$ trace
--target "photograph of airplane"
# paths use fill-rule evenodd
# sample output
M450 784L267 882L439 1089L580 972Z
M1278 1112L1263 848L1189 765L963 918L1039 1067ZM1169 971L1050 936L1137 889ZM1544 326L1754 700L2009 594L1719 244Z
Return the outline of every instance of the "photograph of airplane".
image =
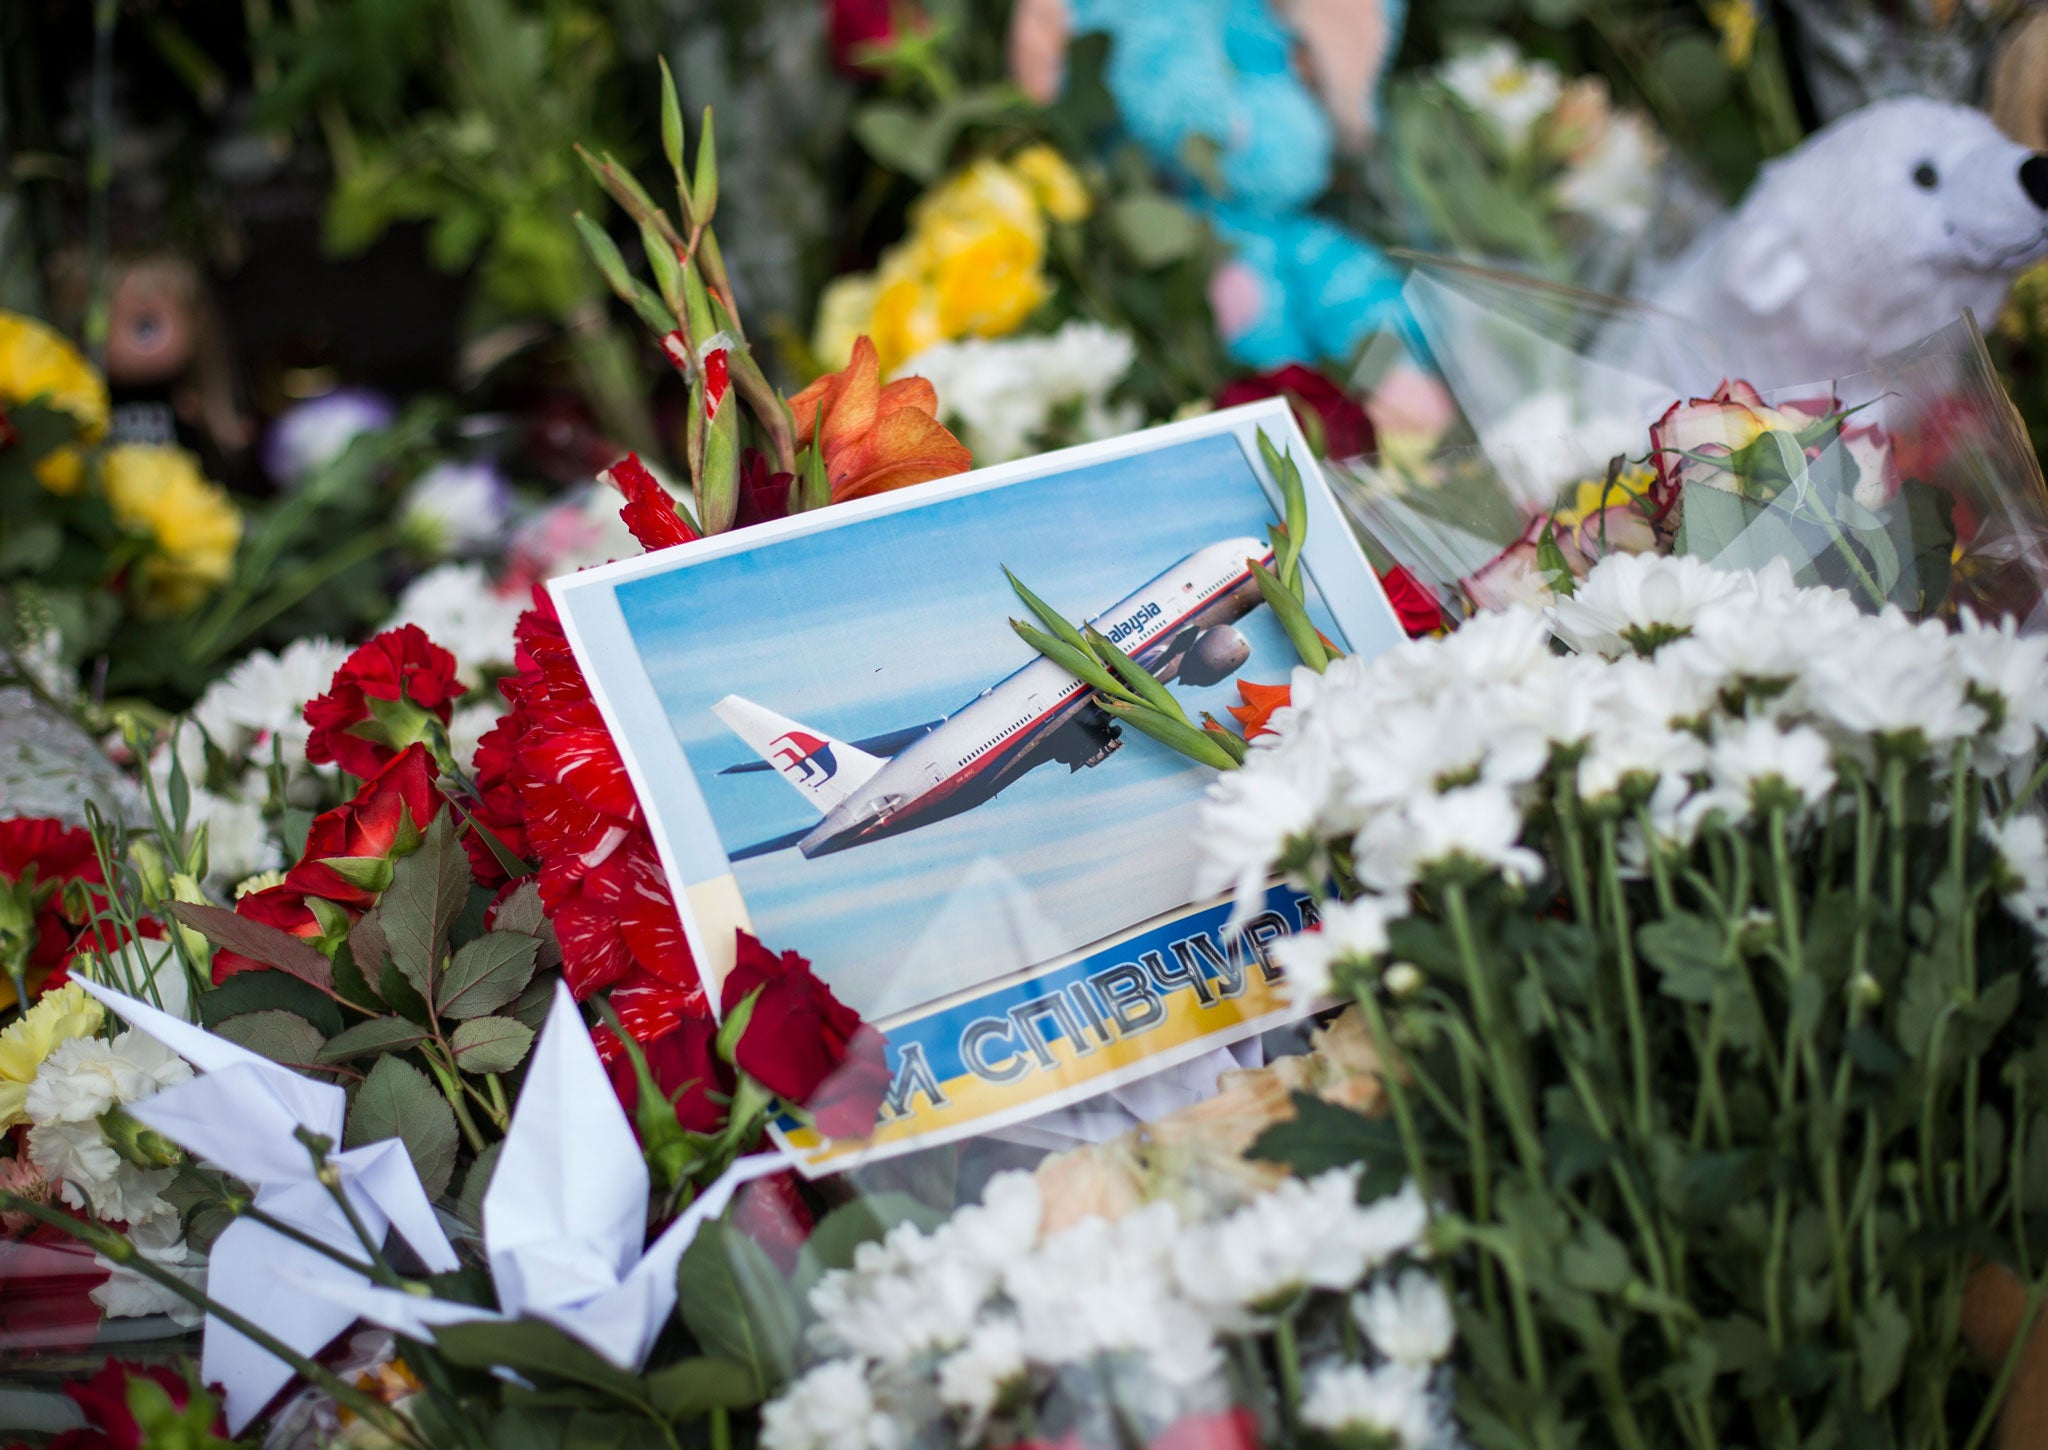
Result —
M1212 772L1146 739L1119 735L1079 683L1016 637L1009 620L1025 613L1004 568L1075 623L1086 618L1173 690L1193 717L1239 703L1236 680L1285 681L1296 659L1276 616L1261 602L1246 559L1266 559L1274 511L1238 438L1219 432L1053 470L1027 481L864 518L668 570L650 570L614 586L620 645L596 659L596 671L638 672L667 760L642 797L659 802L683 773L696 810L678 849L704 855L707 830L751 930L778 949L802 952L840 997L872 1020L950 1000L1189 905L1196 896L1201 801ZM1378 616L1334 617L1310 562L1310 618L1335 641L1354 649ZM1361 559L1353 597L1379 598Z
M774 770L824 817L817 825L733 852L736 860L794 846L808 859L921 827L981 805L1037 765L1057 762L1073 773L1100 765L1121 746L1121 727L1091 703L1091 690L1050 659L1034 658L945 717L882 736L845 743L734 693L718 701L711 709L761 760L725 768L726 775ZM1251 645L1234 626L1263 602L1248 561L1272 564L1271 546L1247 535L1199 549L1087 621L1162 682L1210 686L1232 676L1250 658Z

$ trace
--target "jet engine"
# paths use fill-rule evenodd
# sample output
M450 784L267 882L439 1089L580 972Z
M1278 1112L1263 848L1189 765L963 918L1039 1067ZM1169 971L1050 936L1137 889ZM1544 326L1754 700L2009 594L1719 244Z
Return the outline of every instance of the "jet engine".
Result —
M1245 664L1251 653L1249 642L1235 628L1225 625L1204 630L1190 645L1179 666L1178 679L1189 685L1199 687L1213 685L1231 676Z

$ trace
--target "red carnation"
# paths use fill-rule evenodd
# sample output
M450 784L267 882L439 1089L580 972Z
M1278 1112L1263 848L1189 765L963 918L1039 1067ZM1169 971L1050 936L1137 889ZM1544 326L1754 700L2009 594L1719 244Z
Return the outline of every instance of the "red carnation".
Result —
M1362 406L1325 375L1299 364L1289 364L1277 370L1228 383L1217 395L1216 404L1220 409L1275 396L1286 396L1303 429L1325 457L1339 461L1372 452L1377 442L1373 425Z
M85 1414L88 1426L65 1431L49 1441L49 1450L141 1450L146 1438L129 1405L130 1383L136 1379L145 1379L159 1385L175 1409L182 1411L190 1405L193 1393L184 1376L167 1367L109 1360L88 1382L63 1385L64 1393L74 1400ZM223 1417L215 1416L212 1433L224 1438L227 1433Z
M681 516L671 495L632 452L600 473L600 479L614 486L627 500L619 515L644 549L650 552L678 544L690 542L700 537Z
M722 1008L728 1015L757 990L750 1019L734 1051L738 1066L789 1103L807 1108L821 1132L831 1137L865 1137L871 1132L889 1082L883 1039L814 975L807 960L795 952L773 953L749 933L738 932L738 959L723 983Z
M72 881L98 887L104 880L89 832L49 818L12 818L0 820L0 978L6 977L9 962L28 970L43 970L60 964L69 953L81 922L66 911L63 888Z
M354 651L336 673L327 693L308 702L303 715L310 731L306 747L307 759L315 764L332 762L360 778L373 776L401 750L424 737L429 718L446 726L452 714L453 700L467 689L456 678L457 662L449 652L434 644L418 626L409 624L378 634Z
M1388 599L1406 634L1413 639L1437 633L1444 625L1442 610L1437 598L1405 567L1396 565L1380 577Z
M731 1072L715 1053L716 1025L706 1016L679 1018L673 1028L640 1045L651 1073L663 1095L674 1099L677 1122L687 1131L713 1133L725 1122L725 1104L712 1098L714 1092L730 1098ZM640 1085L630 1057L620 1050L609 1029L600 1027L595 1034L614 1091L629 1117L637 1119Z

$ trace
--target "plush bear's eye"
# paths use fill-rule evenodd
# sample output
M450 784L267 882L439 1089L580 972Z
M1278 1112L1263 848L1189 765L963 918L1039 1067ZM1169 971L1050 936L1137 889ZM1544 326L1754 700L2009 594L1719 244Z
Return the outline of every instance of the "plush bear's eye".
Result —
M1939 184L1939 174L1934 164L1928 161L1923 161L1914 168L1912 179L1916 186L1926 190L1934 190Z

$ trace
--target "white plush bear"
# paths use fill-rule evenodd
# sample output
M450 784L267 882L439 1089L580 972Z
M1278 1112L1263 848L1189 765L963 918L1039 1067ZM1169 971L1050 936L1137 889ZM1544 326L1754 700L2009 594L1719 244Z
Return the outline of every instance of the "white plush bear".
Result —
M1851 373L1951 322L1967 306L1988 328L2018 271L2048 253L2048 158L2008 141L1980 111L1929 99L1903 98L1871 104L1820 130L1794 151L1767 164L1738 209L1695 241L1673 264L1638 288L1643 301L1691 320L1719 344L1720 356L1686 361L1636 359L1661 371L1684 370L1672 383L1706 389L1724 372L1764 387L1825 380Z

